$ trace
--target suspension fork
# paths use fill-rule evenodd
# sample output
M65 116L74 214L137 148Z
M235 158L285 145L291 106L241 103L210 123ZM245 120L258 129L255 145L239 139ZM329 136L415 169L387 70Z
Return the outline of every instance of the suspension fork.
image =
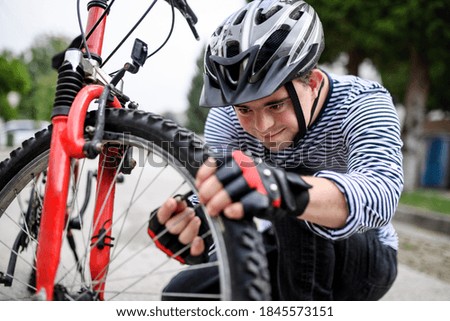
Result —
M64 131L66 121L65 117L60 116L52 118L53 128L49 160L49 166L45 190L45 194L41 219L41 225L38 240L36 268L36 277L37 299L42 300L51 300L53 297L53 285L59 261L62 238L64 227L67 197L70 178L70 160L69 155L65 152L60 137Z
M49 160L49 166L42 214L37 253L37 274L36 278L38 299L52 300L54 282L59 261L64 227L66 220L66 208L71 172L71 158L85 158L83 148L85 143L84 136L84 119L90 102L100 97L104 87L96 85L92 85L83 88L78 94L75 99L68 116L57 116L52 119L53 128ZM101 227L105 226L105 222L111 222L114 197L114 190L108 191L116 175L117 168L103 168L103 158L108 157L109 150L100 156L99 171L103 171L102 178L98 180L98 195L94 218L94 222L98 222L95 228L94 235L98 234ZM93 278L100 279L99 275L104 272L109 261L109 247L103 249L107 254L102 254L102 258L90 264L94 272ZM111 107L121 108L120 103L116 97L113 102ZM96 256L100 250L95 250Z

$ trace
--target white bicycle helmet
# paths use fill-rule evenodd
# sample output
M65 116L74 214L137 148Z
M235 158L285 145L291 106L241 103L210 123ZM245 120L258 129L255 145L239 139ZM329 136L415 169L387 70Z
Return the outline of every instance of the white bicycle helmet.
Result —
M200 105L206 107L218 107L239 104L259 99L270 95L282 86L288 83L295 78L303 76L316 66L324 47L324 38L322 25L317 14L312 7L303 1L297 0L255 0L233 14L224 21L213 34L206 49L204 65L205 65L204 84L200 101Z

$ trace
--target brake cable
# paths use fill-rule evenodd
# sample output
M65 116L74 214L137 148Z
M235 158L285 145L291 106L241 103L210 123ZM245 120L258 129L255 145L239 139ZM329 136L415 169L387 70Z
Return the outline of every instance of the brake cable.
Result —
M87 38L88 40L98 26L103 19L108 13L111 7L115 1L116 0L111 0L110 4L108 5L107 6L102 14L93 26L86 36L86 40Z
M100 67L103 67L109 60L117 51L135 30L141 23L152 9L158 0L154 0L147 9L141 17L129 31L109 55L103 62Z

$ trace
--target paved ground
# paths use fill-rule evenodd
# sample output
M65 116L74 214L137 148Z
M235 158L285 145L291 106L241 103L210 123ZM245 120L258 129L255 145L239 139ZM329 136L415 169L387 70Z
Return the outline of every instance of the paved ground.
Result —
M420 221L416 217L409 219L408 213L402 213L394 223L399 234L400 244L399 259L400 263L399 268L399 274L396 282L391 290L383 299L393 301L400 300L417 301L422 300L433 301L437 300L444 301L450 300L450 233L436 232L436 229L431 226L442 226L446 224L427 224L422 215ZM0 161L8 156L8 151L0 149Z
M417 301L422 300L433 301L450 300L450 235L448 235L424 229L408 223L396 221L394 221L399 237L400 244L399 257L399 272L397 280L390 292L382 299L386 300L400 300Z

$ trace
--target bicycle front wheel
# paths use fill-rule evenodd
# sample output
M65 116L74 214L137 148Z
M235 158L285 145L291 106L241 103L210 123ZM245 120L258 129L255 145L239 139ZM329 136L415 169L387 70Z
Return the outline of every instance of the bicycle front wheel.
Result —
M229 221L222 217L213 220L200 209L206 219L209 232L213 236L216 260L201 264L189 266L181 264L157 249L147 233L147 229L150 213L169 197L191 191L195 193L194 180L195 174L207 154L207 149L201 140L191 132L160 116L144 112L114 109L107 110L103 145L118 148L126 153L116 161L124 174L117 175L112 232L113 239L105 241L106 246L111 246L106 282L101 297L107 300L159 300L166 285L180 272L188 270L190 275L206 275L205 271L217 273L219 290L191 293L187 290L180 293L164 293L165 298L180 297L187 299L252 300L270 300L270 286L268 269L261 238L252 221ZM0 163L0 300L25 300L35 298L36 286L36 249L38 245L41 213L45 188L51 133L51 127L23 143L22 147L12 152L9 159ZM67 205L66 224L60 262L55 282L54 299L69 300L94 300L100 298L94 285L99 281L92 278L89 267L91 249L96 245L92 231L93 209L95 205L95 181L103 174L96 171L98 160L73 160L71 183ZM95 123L95 112L91 112L86 119L86 126ZM124 155L132 154L132 159Z

